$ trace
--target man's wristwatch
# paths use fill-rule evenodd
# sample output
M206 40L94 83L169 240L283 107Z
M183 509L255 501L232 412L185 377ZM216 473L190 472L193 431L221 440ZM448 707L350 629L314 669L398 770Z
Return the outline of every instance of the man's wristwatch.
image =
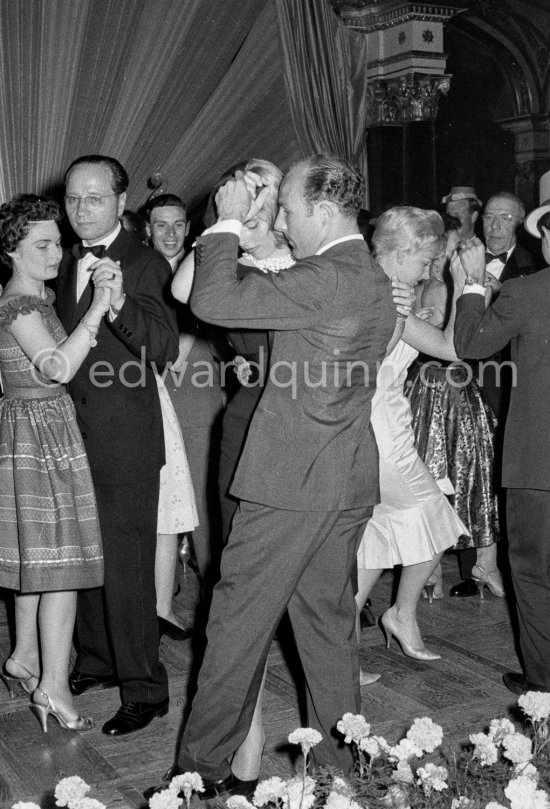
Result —
M112 314L113 318L116 318L119 314L124 304L126 296L124 294L122 304L117 308L116 308L112 305L110 305L110 313Z
M482 285L482 284L481 280L479 280L471 276L467 276L464 283L465 286L478 285Z

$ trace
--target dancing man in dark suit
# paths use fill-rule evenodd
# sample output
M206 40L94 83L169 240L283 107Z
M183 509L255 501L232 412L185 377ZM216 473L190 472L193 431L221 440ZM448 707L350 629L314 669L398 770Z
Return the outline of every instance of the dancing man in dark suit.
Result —
M484 238L486 246L485 260L486 264L486 285L493 289L493 300L499 295L502 285L505 281L534 273L536 269L532 255L517 243L517 234L525 218L525 208L521 200L510 192L502 191L492 196L486 204L482 217ZM498 421L498 427L495 436L495 472L496 486L499 491L501 536L506 537L504 498L500 480L505 421L508 408L512 378L507 363L510 359L510 347L505 345L479 365L478 382ZM466 597L478 595L478 589L472 577L472 569L477 560L476 548L469 548L459 552L459 564L462 581L450 589L450 596ZM493 588L503 597L504 592L498 571L485 571L482 566L482 572L493 576Z
M118 218L124 211L128 178L124 168L112 157L92 155L76 159L67 170L65 205L70 223L82 242L65 254L60 268L57 292L58 313L68 334L82 319L91 297L90 269L99 269L98 279L111 288L111 308L91 342L98 341L67 388L74 400L91 469L98 504L105 563L105 587L80 591L77 610L78 658L69 682L75 696L95 685L121 684L122 704L116 714L102 726L104 734L121 735L138 730L168 710L167 672L160 661L154 573L160 467L164 464L164 440L159 399L151 362L160 369L178 356L178 336L175 313L165 301L171 274L168 262L122 229Z
M255 412L230 492L241 500L222 559L222 579L216 587L207 630L208 644L179 756L179 767L201 773L209 794L226 787L237 793L240 787L230 770L230 758L247 735L271 641L282 614L288 610L307 682L308 722L322 733L324 741L315 748L316 761L348 769L353 764L349 750L337 737L334 726L344 713L360 711L359 671L352 578L359 540L379 494L377 452L370 426L370 403L375 387L377 361L381 360L397 318L388 282L372 260L356 223L364 189L363 178L351 165L337 157L319 155L294 165L281 182L276 229L284 232L298 262L284 273L250 274L240 281L236 274L240 229L251 215L252 197L240 172L217 194L218 223L198 240L196 254L197 267L191 304L198 318L230 328L248 327L273 331L271 364L264 392Z
M550 691L550 454L548 444L550 421L548 405L550 397L550 343L548 339L548 311L550 300L550 267L533 275L507 281L502 287L499 297L486 311L484 298L485 266L483 245L476 240L461 249L460 254L466 275L464 293L458 300L454 331L456 352L461 357L485 358L499 351L511 342L511 358L516 379L511 391L510 405L505 428L502 481L507 490L507 521L510 565L517 604L520 646L523 658L524 673L506 673L503 677L504 685L516 695L532 690ZM544 237L545 259L550 262L550 229ZM462 279L455 278L455 283L460 284Z

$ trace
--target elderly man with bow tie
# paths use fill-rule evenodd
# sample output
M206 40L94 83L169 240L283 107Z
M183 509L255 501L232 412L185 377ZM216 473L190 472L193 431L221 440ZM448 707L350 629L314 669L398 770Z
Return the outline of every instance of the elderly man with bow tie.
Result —
M482 215L483 233L486 248L485 259L486 263L485 286L492 290L492 301L497 298L505 281L534 273L536 269L533 258L526 249L517 244L517 233L525 218L525 206L519 198L510 192L502 191L492 196L486 204ZM477 374L478 382L498 421L498 429L495 435L495 476L500 493L501 535L505 529L503 493L500 487L501 463L504 425L508 408L512 383L509 346L505 345L496 353L479 363ZM466 597L478 595L478 588L472 578L472 568L476 563L475 549L467 549L460 552L459 564L462 581L451 588L450 595L456 597ZM501 589L498 580L494 589ZM504 589L497 594L504 595ZM485 571L489 576L493 571Z
M125 206L128 175L117 159L90 154L74 161L65 174L65 206L71 226L83 242L64 255L60 268L57 289L58 314L69 334L84 316L92 294L90 286L92 268L111 289L111 307L97 333L90 331L91 352L67 388L74 400L96 491L105 559L105 587L80 591L77 610L78 659L69 679L72 693L78 695L94 686L120 685L122 704L116 714L103 725L103 732L117 737L140 729L168 711L168 687L166 670L160 661L154 573L160 469L164 463L164 439L157 387L151 363L160 369L178 357L178 335L175 313L166 302L171 273L168 261L124 231L119 220Z

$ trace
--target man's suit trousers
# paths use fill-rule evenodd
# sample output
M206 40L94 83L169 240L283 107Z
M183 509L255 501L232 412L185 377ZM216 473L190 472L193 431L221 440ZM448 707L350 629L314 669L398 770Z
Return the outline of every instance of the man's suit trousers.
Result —
M157 528L159 475L153 478L125 485L95 485L103 546L105 574L104 587L79 591L77 605L77 629L79 654L75 668L86 673L101 675L114 673L121 683L122 701L158 702L169 696L166 670L159 660L159 642L154 574Z
M507 489L507 509L509 556L512 577L517 604L520 646L523 658L525 674L530 682L550 692L550 491L530 489Z
M351 577L356 565L357 549L372 507L339 512L288 511L242 501L233 519L232 531L222 557L221 581L215 587L207 632L208 643L198 682L198 688L183 736L179 762L184 770L196 770L207 780L217 780L229 774L229 760L248 733L270 644L284 610L288 611L305 676L308 715L307 723L321 732L324 741L313 750L316 762L330 764L347 771L352 767L351 751L334 728L345 712L359 713L360 706L358 644L355 633L355 600Z

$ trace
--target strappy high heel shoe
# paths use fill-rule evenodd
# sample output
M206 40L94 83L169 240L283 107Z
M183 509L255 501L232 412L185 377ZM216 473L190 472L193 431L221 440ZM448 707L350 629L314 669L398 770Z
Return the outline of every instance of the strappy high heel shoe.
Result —
M476 584L481 599L483 599L483 589L486 585L494 596L501 598L506 597L502 579L500 572L497 568L491 571L486 571L480 566L476 564L472 569L472 579Z
M94 728L94 722L91 717L86 717L79 715L75 720L69 720L63 716L59 709L57 709L47 694L42 689L37 687L33 695L33 703L30 708L36 715L41 725L43 732L47 734L47 727L48 715L53 715L62 728L74 731L86 731ZM41 702L37 702L37 696L41 698Z
M26 673L27 677L19 677L11 675L7 672L6 665L7 661L3 664L3 670L1 676L8 690L10 698L17 697L20 690L29 695L33 693L39 681L39 676L35 674L14 657L10 656L8 660L12 660L16 665ZM32 689L30 682L33 678L37 681L35 687Z
M389 650L392 636L398 641L404 654L412 658L423 661L431 661L441 659L441 656L432 652L424 646L422 649L416 649L399 635L399 632L390 615L387 612L382 615L380 621L386 637L386 645Z

